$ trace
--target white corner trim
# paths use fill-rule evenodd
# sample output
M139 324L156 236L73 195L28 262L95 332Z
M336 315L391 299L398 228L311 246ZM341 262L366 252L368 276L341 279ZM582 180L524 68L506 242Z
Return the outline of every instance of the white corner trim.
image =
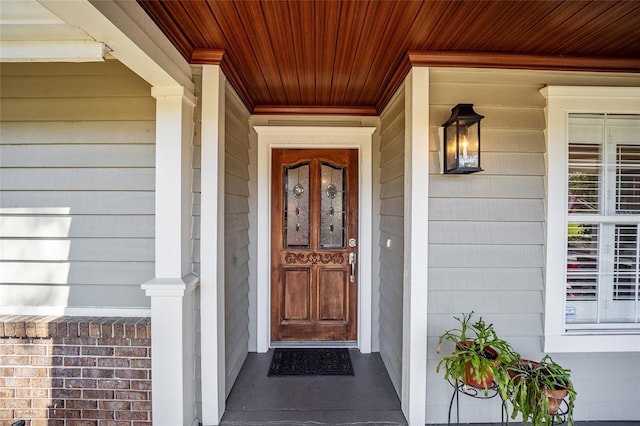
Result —
M0 62L102 62L107 49L103 43L94 41L79 41L72 40L68 41L0 41Z
M258 153L257 170L257 253L264 253L257 260L257 347L257 352L267 352L270 346L270 227L270 203L271 149L276 148L303 148L312 149L335 148L355 148L359 150L359 176L360 188L359 231L360 245L359 275L361 283L371 283L372 247L371 227L372 207L372 136L377 127L313 126L253 126L258 136L257 149ZM371 353L372 342L371 327L372 309L371 305L372 295L372 286L360 286L358 312L358 346L362 353Z
M622 352L640 352L640 334L624 334L624 329L615 334L582 333L567 331L564 321L565 315L565 303L564 284L566 280L566 235L567 213L566 204L567 182L567 121L569 113L599 113L640 114L640 87L553 86L546 86L539 91L548 102L545 109L546 127L545 137L547 178L546 183L546 231L545 242L546 248L544 286L544 331L543 352L555 353Z

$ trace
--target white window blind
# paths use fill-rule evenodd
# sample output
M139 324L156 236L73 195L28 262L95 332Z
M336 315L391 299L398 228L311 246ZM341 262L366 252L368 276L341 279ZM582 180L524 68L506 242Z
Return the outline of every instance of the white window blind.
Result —
M613 327L617 324L627 326L640 323L640 240L637 235L640 222L640 115L602 114L569 114L568 129L567 187L568 213L566 261L566 323L568 328L586 328Z

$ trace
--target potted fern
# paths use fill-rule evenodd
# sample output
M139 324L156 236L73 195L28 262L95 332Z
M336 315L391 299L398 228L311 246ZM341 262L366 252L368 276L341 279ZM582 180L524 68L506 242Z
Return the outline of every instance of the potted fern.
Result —
M522 416L523 425L530 421L533 425L547 424L557 424L562 423L566 420L569 426L574 426L573 411L576 393L570 378L570 370L563 367L554 361L549 355L545 355L540 362L524 360L516 356L507 367L509 378L507 385L508 391L508 397L513 407L512 419L515 419L519 412ZM563 402L567 404L563 407Z
M492 324L486 324L481 317L478 321L472 322L473 312L454 318L459 323L459 327L445 331L440 337L437 352L440 353L440 344L444 341L451 341L454 345L454 351L440 360L436 368L437 373L444 367L444 376L453 383L460 383L482 389L487 393L488 389L495 383L501 394L506 395L506 386L510 380L506 368L512 361L514 356L511 347L506 341L499 338L496 333Z

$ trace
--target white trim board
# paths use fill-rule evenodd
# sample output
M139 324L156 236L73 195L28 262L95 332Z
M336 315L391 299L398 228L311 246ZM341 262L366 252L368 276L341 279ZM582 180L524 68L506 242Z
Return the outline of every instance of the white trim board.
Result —
M355 148L359 150L359 175L360 195L359 220L360 256L359 267L360 287L358 293L358 347L362 353L370 353L372 344L371 328L372 308L371 304L372 296L372 240L371 236L372 198L372 136L376 127L354 127L284 126L254 126L258 139L257 205L258 223L257 252L267 254L258 257L257 272L257 352L267 352L271 345L270 331L270 224L271 150L275 148L307 148L311 149L334 148Z

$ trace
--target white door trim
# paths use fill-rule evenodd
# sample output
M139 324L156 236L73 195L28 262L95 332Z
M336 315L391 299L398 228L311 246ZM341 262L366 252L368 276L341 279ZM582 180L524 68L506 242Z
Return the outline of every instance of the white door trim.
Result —
M370 353L372 343L371 328L372 308L371 304L372 296L372 219L372 136L376 127L330 127L308 126L254 126L258 139L257 188L257 223L258 227L257 242L257 352L267 352L271 345L270 336L270 224L271 150L275 148L355 148L359 150L359 183L360 187L359 204L359 246L360 250L359 269L360 285L358 293L358 347L362 353Z

